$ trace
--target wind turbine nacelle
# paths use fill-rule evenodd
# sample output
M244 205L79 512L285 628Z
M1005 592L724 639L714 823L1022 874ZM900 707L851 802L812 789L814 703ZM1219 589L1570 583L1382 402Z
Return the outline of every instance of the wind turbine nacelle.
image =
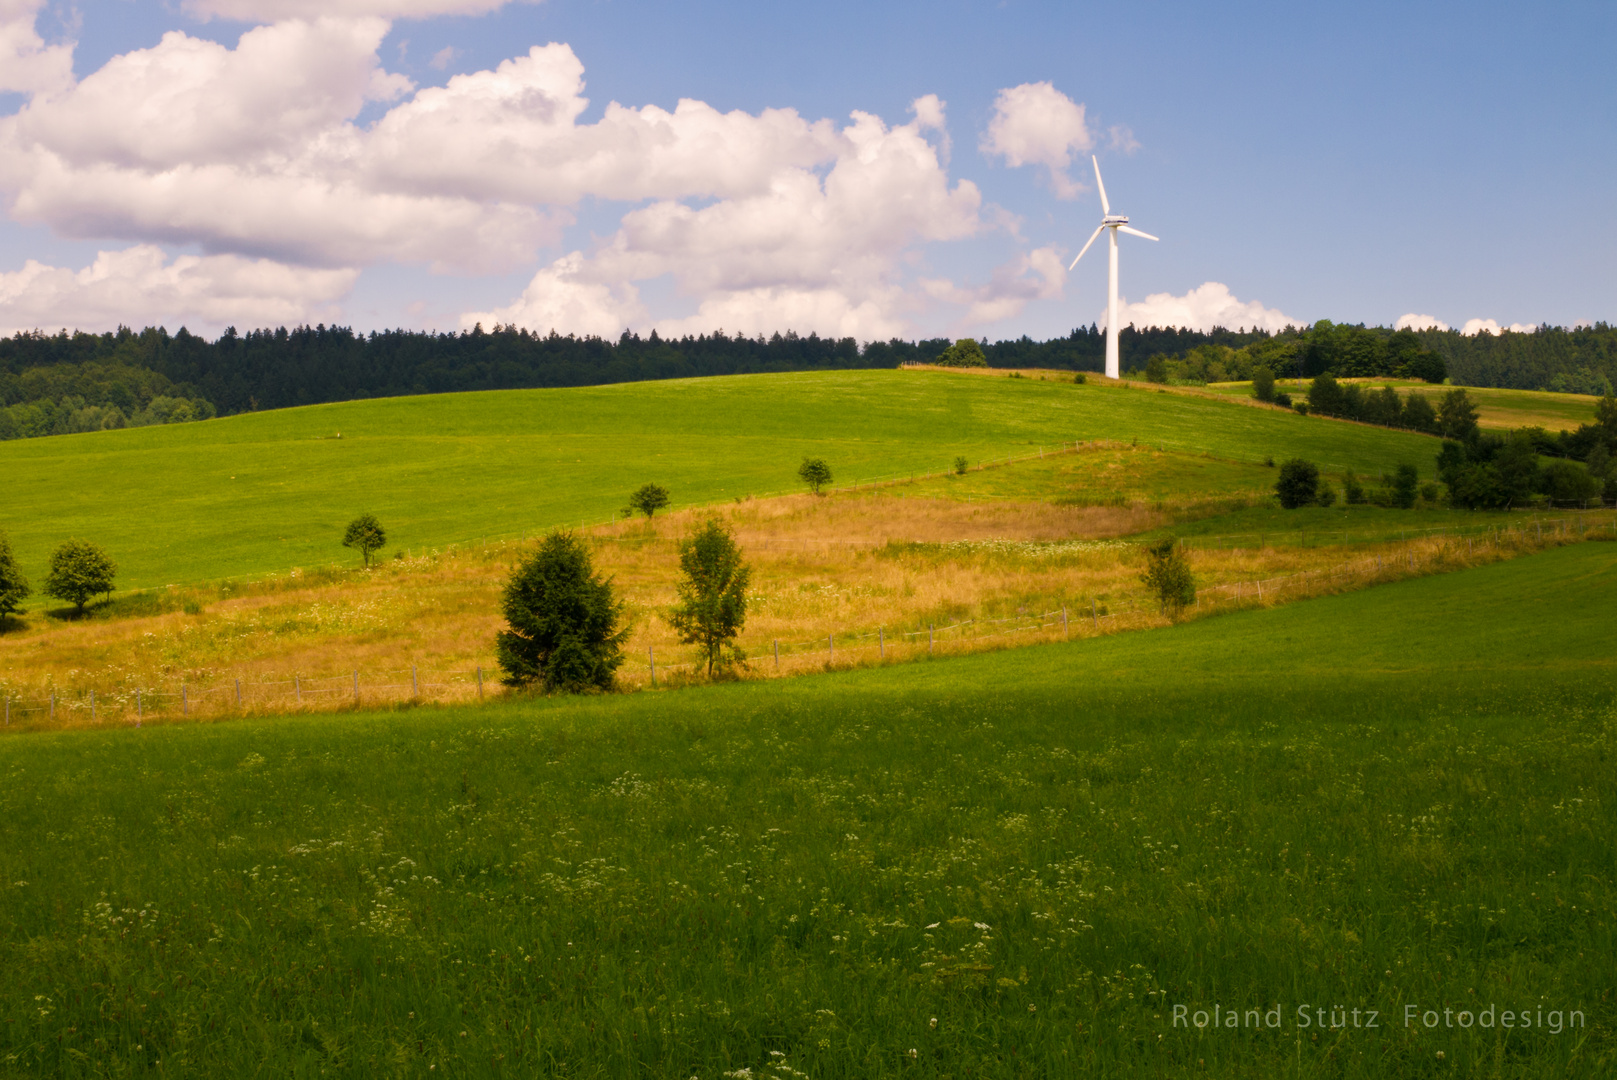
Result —
M1130 219L1125 215L1115 215L1109 214L1103 217L1102 226L1109 226L1126 225Z

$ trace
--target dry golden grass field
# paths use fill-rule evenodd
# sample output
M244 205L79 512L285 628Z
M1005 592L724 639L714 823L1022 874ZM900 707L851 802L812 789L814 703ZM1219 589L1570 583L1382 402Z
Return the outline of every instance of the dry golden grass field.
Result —
M1563 540L1562 525L1496 535L1497 523L1438 518L1436 528L1411 531L1347 514L1310 518L1314 533L1207 533L1264 502L1272 469L1122 444L1098 444L1040 459L823 497L804 495L744 501L589 530L598 567L615 578L632 631L621 679L627 687L649 686L654 658L664 687L691 679L693 655L662 617L673 602L678 539L711 514L732 527L753 568L750 614L740 644L750 657L743 677L763 677L1010 647L1018 644L1167 625L1140 582L1141 550L1123 537L1203 526L1189 553L1201 592L1191 619L1235 606L1272 605L1405 577L1487 563ZM334 566L300 569L258 581L149 591L122 598L84 621L37 615L0 639L0 680L13 730L345 707L408 700L458 700L500 693L492 648L502 581L529 544L505 542L398 553L370 570ZM1574 529L1609 529L1608 515L1585 515Z

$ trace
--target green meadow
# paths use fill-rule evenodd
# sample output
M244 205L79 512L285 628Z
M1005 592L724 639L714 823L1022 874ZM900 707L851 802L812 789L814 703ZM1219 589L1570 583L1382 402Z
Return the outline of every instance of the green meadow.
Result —
M1617 597L1617 543L1583 543L1483 568L1135 634L942 661L632 695L0 738L0 1076L816 1077L1577 1077L1611 1075L1617 1058L1611 958L1617 955L1617 802L1612 795L1617 676L1609 616Z
M1478 407L1480 426L1504 430L1537 426L1552 432L1575 429L1581 424L1592 423L1596 397L1578 394L1478 387L1465 387L1468 395ZM1355 379L1367 388L1396 387L1400 392L1419 391L1435 398L1449 391L1453 387L1431 385L1420 381L1393 379ZM1210 383L1205 389L1225 396L1243 398L1250 397L1252 384L1248 382ZM1306 400L1309 381L1284 379L1276 381L1276 390L1288 393L1296 400Z
M40 579L49 550L69 535L94 539L120 563L120 587L146 587L268 573L349 558L338 544L345 524L363 510L377 514L390 531L391 549L429 547L611 518L634 488L650 480L668 486L677 507L796 489L795 468L805 454L826 458L840 482L942 471L961 455L977 463L1079 440L1115 440L1251 463L1297 456L1376 477L1406 460L1428 469L1438 445L1428 437L1251 408L1208 396L1159 393L1155 390L930 372L862 371L749 376L555 390L511 391L387 399L291 409L196 423L0 443L8 495L1 518L29 575Z

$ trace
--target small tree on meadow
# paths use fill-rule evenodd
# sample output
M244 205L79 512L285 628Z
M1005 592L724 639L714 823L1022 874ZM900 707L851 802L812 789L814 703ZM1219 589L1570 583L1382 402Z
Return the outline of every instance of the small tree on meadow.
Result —
M1163 613L1174 617L1187 606L1195 602L1196 587L1188 561L1175 538L1170 537L1146 548L1147 564L1141 579L1159 600Z
M92 596L105 593L110 594L114 587L116 564L99 545L85 540L71 539L59 547L52 555L44 588L45 595L76 604L76 613L82 615L87 602Z
M31 588L16 561L8 536L0 531L0 632L4 631L8 616L20 610L20 602L31 594Z
M1283 509L1294 509L1312 504L1317 500L1319 483L1319 470L1315 464L1302 459L1293 458L1283 463L1275 488Z
M1416 466L1407 463L1399 465L1392 479L1391 489L1394 503L1398 508L1411 509L1415 504L1419 486Z
M383 527L373 514L367 513L356 518L347 526L342 543L343 547L356 548L361 551L365 566L368 568L371 555L386 545L386 536Z
M617 668L624 662L622 646L630 631L619 628L622 605L615 600L610 581L595 575L588 547L571 532L554 532L544 538L536 551L515 568L502 593L502 611L510 628L496 635L496 653L506 684L516 686L540 685L548 692L584 692L611 690Z
M629 508L644 514L648 520L652 518L657 510L665 508L669 503L669 493L667 489L654 483L647 483L635 491L630 497Z
M744 659L734 643L745 622L750 572L732 535L717 519L709 519L703 527L679 545L682 579L676 586L679 601L668 618L683 643L697 645L705 658L710 679L716 666Z
M798 477L809 486L814 494L820 495L824 486L830 484L832 480L832 473L827 463L822 459L805 457L802 462L797 473Z
M1266 367L1259 366L1253 370L1252 385L1253 396L1256 400L1264 402L1273 402L1275 398L1275 380L1273 372Z

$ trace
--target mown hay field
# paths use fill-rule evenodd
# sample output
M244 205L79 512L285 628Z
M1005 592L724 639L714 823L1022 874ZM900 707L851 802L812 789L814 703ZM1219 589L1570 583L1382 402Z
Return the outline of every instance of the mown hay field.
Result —
M1608 616L1617 595L1617 543L1583 543L1471 570L1143 633L916 664L654 693L0 738L0 1066L13 1075L932 1077L1118 1076L1315 1077L1609 1075L1617 1052L1609 959L1617 953L1617 808L1609 791L1617 692Z

